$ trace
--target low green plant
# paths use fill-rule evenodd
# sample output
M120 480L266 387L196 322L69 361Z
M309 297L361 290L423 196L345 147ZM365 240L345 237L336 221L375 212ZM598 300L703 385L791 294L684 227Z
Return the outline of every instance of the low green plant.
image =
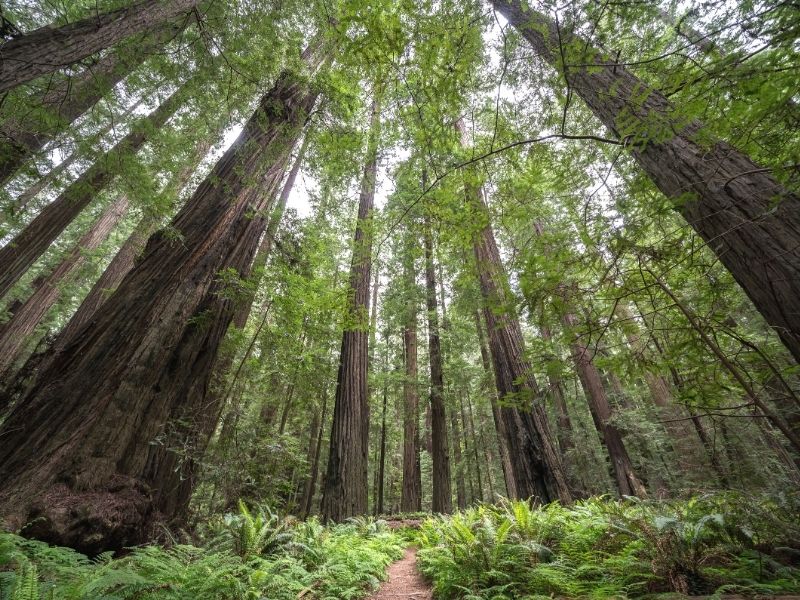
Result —
M6 533L0 533L0 599L22 600L59 599L190 600L207 599L244 600L295 600L299 597L314 600L354 599L364 597L384 578L387 565L402 555L403 541L380 522L369 519L327 527L313 519L302 523L280 518L263 507L252 511L241 504L239 514L228 515L207 532L205 546L175 545L169 548L148 546L132 549L128 555L116 559L106 553L92 560L67 548L60 548Z
M537 508L524 501L501 501L497 506L482 505L448 517L429 518L422 525L415 539L419 546L418 560L422 572L433 581L436 598L507 599L546 597L583 598L632 598L661 593L706 594L729 590L739 593L765 594L788 593L800 591L800 571L769 556L770 549L797 539L797 509L784 499L746 498L729 493L672 502L644 502L633 499L619 501L596 497L565 507L556 503Z

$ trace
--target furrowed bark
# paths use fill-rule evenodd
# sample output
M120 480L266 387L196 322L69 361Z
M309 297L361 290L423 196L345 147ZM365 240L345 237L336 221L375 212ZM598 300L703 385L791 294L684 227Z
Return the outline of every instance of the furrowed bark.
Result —
M771 327L775 330L796 360L800 361L800 311L796 309L800 288L800 199L746 155L705 131L702 123L681 118L679 113L659 90L651 88L625 68L567 31L560 31L548 16L523 7L521 0L492 0L493 4L525 38L541 58L563 73L570 88L581 97L599 120L630 147L636 161L727 268ZM583 50L564 64L560 50L579 48Z
M59 352L73 336L77 334L89 321L100 307L133 268L137 257L141 254L148 239L158 226L158 221L150 217L144 217L118 251L60 334L54 343L54 352ZM187 184L200 162L205 156L210 148L210 143L204 139L198 145L192 160L180 172L171 186L176 197Z
M101 156L98 160L51 203L12 240L0 250L0 297L3 297L66 228L117 175L123 163L146 143L152 133L162 127L181 105L184 87L175 92L154 111L134 124L130 132L112 148Z
M0 428L0 513L13 528L32 523L22 533L90 553L127 546L147 540L154 522L170 518L171 494L180 483L181 474L164 455L180 458L174 449L160 444L176 425L170 421L179 413L189 423L218 417L219 406L208 404L206 395L218 349L237 308L220 273L225 272L247 277L266 225L264 188L279 187L286 161L318 96L306 79L285 71L261 101L237 140L228 149L171 224L171 229L181 234L180 242L158 233L149 238L143 257L89 323L52 361ZM320 59L319 44L302 55L311 68L318 67ZM201 449L207 439L188 439Z
M372 214L375 191L379 139L381 90L376 89L372 107L367 155L362 178L349 284L348 311L355 324L347 327L343 333L333 416L328 463L321 509L323 520L341 521L352 516L367 514L369 417L367 378L368 360L368 321L372 247Z
M53 25L43 27L6 42L0 46L0 94L38 77L75 63L135 34L150 30L162 23L182 15L188 15L196 6L198 0L145 0L145 1L58 27Z

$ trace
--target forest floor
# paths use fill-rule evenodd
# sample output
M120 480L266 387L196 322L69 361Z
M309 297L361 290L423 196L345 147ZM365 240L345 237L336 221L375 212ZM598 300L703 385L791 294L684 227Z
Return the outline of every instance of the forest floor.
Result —
M369 600L392 600L396 599L413 600L432 600L432 588L423 578L416 566L416 548L407 548L402 559L389 566L388 573L388 579Z

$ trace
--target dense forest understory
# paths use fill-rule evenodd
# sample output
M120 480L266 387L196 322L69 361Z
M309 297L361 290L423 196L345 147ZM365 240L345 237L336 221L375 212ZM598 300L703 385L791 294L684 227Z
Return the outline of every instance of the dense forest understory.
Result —
M800 597L800 6L786 0L569 0L309 0L7 0L0 5L0 599L79 598L388 599L681 598Z

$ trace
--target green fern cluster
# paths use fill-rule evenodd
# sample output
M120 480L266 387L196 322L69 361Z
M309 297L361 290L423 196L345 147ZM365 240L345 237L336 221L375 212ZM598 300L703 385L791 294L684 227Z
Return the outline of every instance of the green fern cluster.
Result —
M523 501L505 501L497 505L482 505L452 516L427 519L418 533L418 562L423 573L432 580L437 599L528 599L550 597L581 598L613 598L642 597L660 593L703 594L733 590L739 593L783 593L800 591L800 571L771 555L792 552L782 545L798 539L798 509L785 499L751 498L728 494L699 497L688 501L650 503L631 499L618 501L595 497L569 507L553 504L536 508Z
M10 534L0 534L0 600L76 599L175 600L221 599L228 600L294 600L299 597L323 600L362 598L385 576L386 566L402 554L402 540L379 522L368 520L327 527L315 520L299 523L281 518L265 509L251 510L241 504L239 515L227 515L216 524L203 547L179 544L168 548L153 546L136 548L120 559L102 555L92 560L67 548L58 548Z

